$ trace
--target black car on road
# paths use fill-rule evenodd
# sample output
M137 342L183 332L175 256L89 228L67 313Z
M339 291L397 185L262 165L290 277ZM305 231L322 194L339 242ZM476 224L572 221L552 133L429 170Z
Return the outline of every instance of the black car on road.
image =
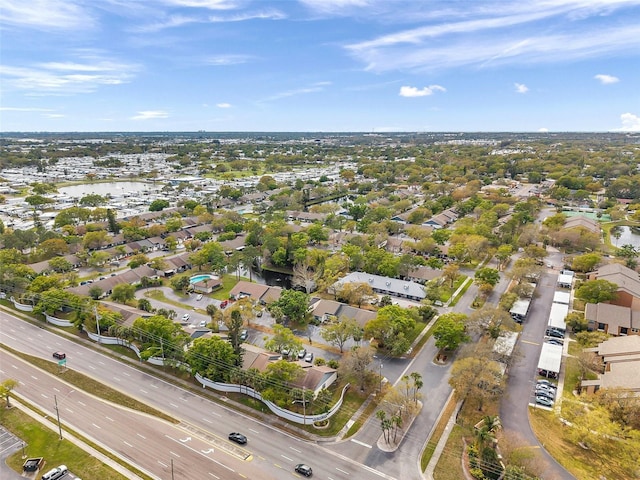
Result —
M311 477L312 475L312 468L305 464L299 464L295 466L295 472L296 472L306 477Z
M229 440L230 440L243 445L247 443L247 437L244 435L240 433L236 432L233 432L228 435Z

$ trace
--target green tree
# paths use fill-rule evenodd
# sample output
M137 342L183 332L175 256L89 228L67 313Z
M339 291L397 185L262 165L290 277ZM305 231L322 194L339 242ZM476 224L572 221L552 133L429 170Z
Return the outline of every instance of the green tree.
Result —
M346 342L351 338L358 338L361 334L361 329L355 319L342 317L339 320L323 327L320 334L324 340L331 344L336 346L340 349L340 353L343 353L343 349Z
M148 256L142 253L138 253L130 258L128 265L131 269L134 269L138 267L146 264L150 261Z
M584 313L575 311L574 312L570 312L567 316L565 320L566 324L572 331L576 333L587 330L588 326L588 321L584 318Z
M73 265L67 260L63 257L55 257L48 260L49 267L54 271L60 273L65 273L69 272L73 269Z
M278 307L281 311L292 323L299 324L306 324L308 321L308 315L309 295L300 291L286 289L282 291L279 299L271 304L269 308Z
M293 333L290 329L276 323L273 327L274 336L270 337L265 337L265 343L264 345L267 350L279 353L286 350L290 355L296 357L298 352L302 350L302 343Z
M403 353L408 349L406 336L415 328L415 320L408 310L396 305L389 305L379 309L375 318L369 321L365 326L365 336L369 338L374 338L378 343L378 347L390 349L394 354Z
M87 207L96 207L107 204L107 199L99 194L87 194L80 199L80 205Z
M196 372L213 381L222 382L229 381L231 370L237 363L238 358L231 344L223 340L220 337L214 336L209 338L199 338L195 340L185 355L185 359L192 369L194 373Z
M575 293L576 297L590 303L599 303L614 300L617 296L618 285L603 279L599 279L595 280L589 280L583 283L577 288Z
M149 207L149 211L161 211L170 206L170 204L168 200L161 199L157 199L157 200L152 201Z
M144 361L153 356L162 356L165 358L180 360L184 357L184 347L190 339L189 335L185 332L179 324L164 316L156 314L150 317L140 317L134 321L132 329L135 333L136 338L141 344L141 356Z
M145 298L140 298L142 299L138 299L137 309L145 311L148 312L152 312L153 308L150 301L149 300Z
M487 399L501 395L503 390L502 373L501 369L498 363L492 360L485 358L479 358L471 356L457 360L453 363L449 383L455 390L455 397L459 400L470 400L475 402L478 406L478 411L482 411L484 404Z
M232 346L239 360L242 352L240 334L240 330L242 329L244 322L240 310L235 307L230 313L226 319L225 324L228 329L228 337Z
M11 409L10 397L12 390L19 386L19 382L14 379L9 378L0 383L0 398L6 399L6 407Z
M134 299L136 290L135 286L128 284L118 284L113 287L111 295L111 299L116 302L121 303L126 303Z
M98 300L103 294L104 292L102 288L97 285L92 285L88 292L89 296L94 300Z
M601 261L601 256L596 253L585 253L587 254L580 255L573 258L572 263L572 269L576 271L584 273L593 271L599 264Z
M480 284L488 284L494 287L498 283L500 279L500 275L498 270L488 267L484 267L479 269L475 273L475 283Z
M435 346L441 349L450 350L456 350L460 344L469 341L470 337L467 335L465 322L467 318L466 314L452 312L441 315L438 319L432 335L436 339Z
M503 270L508 263L510 259L513 254L513 248L510 244L506 244L498 247L498 248L495 254L496 259L499 261L499 266L498 270Z

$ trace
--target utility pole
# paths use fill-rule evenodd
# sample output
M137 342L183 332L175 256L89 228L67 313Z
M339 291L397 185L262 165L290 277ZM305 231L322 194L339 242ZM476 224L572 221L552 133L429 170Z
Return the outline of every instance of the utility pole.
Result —
M96 320L96 324L98 339L98 344L102 343L101 342L101 335L99 323L99 316L97 310L97 306L94 306L94 313Z
M174 480L174 474L173 459L169 459L171 460L171 479Z
M55 408L56 412L57 420L59 431L59 439L61 440L63 439L62 434L61 425L60 421L58 405L57 401L57 397L58 396L54 395Z
M306 425L306 388L307 387L303 386L303 425Z

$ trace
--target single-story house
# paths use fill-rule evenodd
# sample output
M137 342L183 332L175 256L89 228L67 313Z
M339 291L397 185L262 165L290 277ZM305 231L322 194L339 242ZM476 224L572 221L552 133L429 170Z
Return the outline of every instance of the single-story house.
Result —
M361 272L353 272L332 285L331 290L338 291L345 283L364 283L370 285L374 292L381 294L410 299L416 301L420 301L426 297L425 291L422 285L414 282L408 281Z
M370 320L376 317L376 313L368 310L362 309L348 305L333 300L319 299L310 305L309 309L315 319L323 323L329 321L337 320L341 318L353 318L362 328Z
M276 287L245 281L239 281L231 290L229 294L230 298L238 299L244 297L251 297L254 302L264 304L272 303L274 301L278 300L282 291L281 287Z

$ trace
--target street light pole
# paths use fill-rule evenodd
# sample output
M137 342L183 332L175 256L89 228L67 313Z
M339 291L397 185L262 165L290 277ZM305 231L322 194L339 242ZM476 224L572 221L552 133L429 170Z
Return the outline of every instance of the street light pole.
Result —
M61 426L59 412L57 400L57 396L55 394L54 396L55 408L56 412L57 420L59 431L59 439L61 440L63 439L62 435L62 431Z
M380 371L379 375L380 377L380 395L382 391L382 389L383 378L382 373L383 365L381 359L380 361L379 369Z

